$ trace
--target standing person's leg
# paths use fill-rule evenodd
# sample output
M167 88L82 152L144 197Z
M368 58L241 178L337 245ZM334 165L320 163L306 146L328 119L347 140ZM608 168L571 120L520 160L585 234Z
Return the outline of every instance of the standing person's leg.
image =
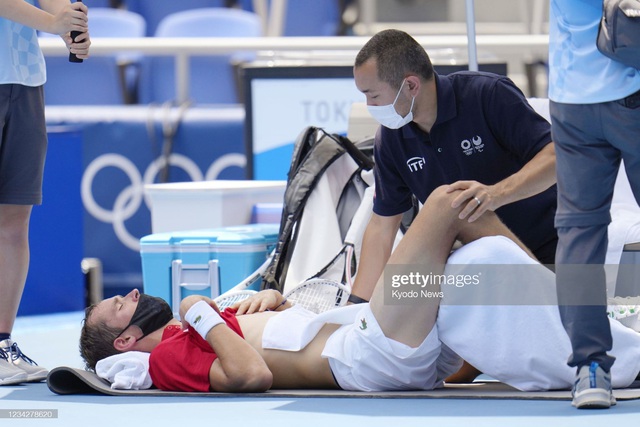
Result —
M28 269L29 252L28 245L28 225L31 206L0 205L0 385L8 385L20 383L28 380L28 374L13 363L11 350L5 351L3 343L8 343L20 302Z
M28 234L31 205L0 205L0 270L3 274L0 274L0 333L8 333L12 331L23 291L29 266L29 247Z
M28 238L29 224L32 206L42 202L42 183L47 144L46 126L44 116L44 100L42 87L30 87L14 84L0 86L0 130L2 137L0 144L0 347L4 359L10 358L13 365L26 372L28 381L40 381L46 378L47 372L26 356L12 339L11 334L24 288L29 265L29 242Z
M568 365L580 369L596 363L607 375L615 359L606 353L612 348L612 338L606 311L606 283L603 264L605 260L608 241L607 228L611 220L610 209L616 177L620 162L620 152L610 144L603 129L605 123L601 115L603 104L581 105L558 104L551 102L551 110L553 138L556 144L558 188L558 207L556 218L559 240L556 258L556 278L559 308L563 325L571 341L572 353ZM593 406L608 407L609 395L599 392L610 387L606 380L601 387L591 387L583 396L592 393L595 399ZM575 406L582 406L581 398L576 391ZM599 368L595 364L591 369L595 376Z

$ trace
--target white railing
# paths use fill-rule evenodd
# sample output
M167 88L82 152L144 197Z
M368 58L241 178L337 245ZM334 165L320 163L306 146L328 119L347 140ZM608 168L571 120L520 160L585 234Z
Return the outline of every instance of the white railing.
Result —
M350 36L352 37L270 37L248 38L158 38L154 37L136 38L92 38L91 55L109 55L130 52L159 56L174 56L176 60L176 97L179 102L189 99L189 56L227 54L239 51L252 51L264 53L270 53L298 51L302 52L325 51L353 51L353 59L358 51L370 37ZM519 54L546 55L548 48L548 35L518 35L478 35L475 40L479 52L487 52L497 56ZM466 35L434 36L414 37L427 51L439 49L467 49L468 40ZM61 38L40 38L40 46L46 56L63 56L69 54Z

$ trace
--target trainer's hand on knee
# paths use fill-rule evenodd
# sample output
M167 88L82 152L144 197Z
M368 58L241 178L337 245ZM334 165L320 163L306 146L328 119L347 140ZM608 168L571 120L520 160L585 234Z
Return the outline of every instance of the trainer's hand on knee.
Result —
M466 219L470 222L474 222L483 214L488 211L495 211L499 206L492 186L488 186L476 181L458 181L448 186L447 192L451 193L456 191L460 192L454 199L451 205L452 209L462 208L459 214L460 219Z

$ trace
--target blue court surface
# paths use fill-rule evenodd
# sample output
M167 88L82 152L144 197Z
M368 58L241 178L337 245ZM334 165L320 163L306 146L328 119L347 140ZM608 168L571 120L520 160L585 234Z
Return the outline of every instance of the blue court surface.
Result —
M116 427L148 425L150 420L158 425L216 425L295 425L331 427L338 426L435 426L439 427L458 426L594 426L639 424L640 400L622 401L610 410L576 410L566 401L542 400L442 399L392 398L346 398L236 397L222 398L71 395L62 396L52 393L44 383L0 387L0 426L40 425L47 426L112 426ZM19 317L12 335L25 353L43 366L50 369L58 366L83 367L78 351L78 341L83 313L73 312L50 315ZM58 417L35 420L8 418L17 414L35 415L39 412L11 412L15 410L28 410L39 411L40 415Z

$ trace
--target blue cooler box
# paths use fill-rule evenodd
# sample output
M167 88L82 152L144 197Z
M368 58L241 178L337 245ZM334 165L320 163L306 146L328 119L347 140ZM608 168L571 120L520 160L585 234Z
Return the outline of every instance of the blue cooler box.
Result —
M177 316L180 301L185 297L192 294L204 295L214 298L232 288L256 271L266 260L277 242L279 228L279 224L252 224L247 225L201 230L161 233L146 236L141 239L141 252L144 293L165 299L172 307ZM248 289L260 290L260 279Z

